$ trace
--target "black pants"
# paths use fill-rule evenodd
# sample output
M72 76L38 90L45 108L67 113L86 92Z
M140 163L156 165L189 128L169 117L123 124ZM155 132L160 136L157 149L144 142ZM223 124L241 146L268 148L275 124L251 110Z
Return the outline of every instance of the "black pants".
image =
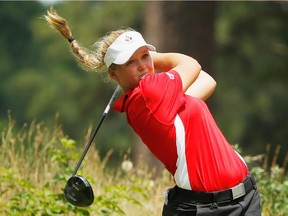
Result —
M169 190L167 199L163 207L162 216L261 216L260 201L260 196L256 186L255 182L251 190L248 190L246 194L240 197L235 199L231 198L223 199L222 192L216 192L217 196L214 196L215 193L204 193L196 194L192 193L191 197L186 190L180 189L176 186ZM211 199L208 195L212 194ZM249 176L245 180L248 178L252 178ZM253 179L254 182L256 181ZM209 198L206 200L204 199Z

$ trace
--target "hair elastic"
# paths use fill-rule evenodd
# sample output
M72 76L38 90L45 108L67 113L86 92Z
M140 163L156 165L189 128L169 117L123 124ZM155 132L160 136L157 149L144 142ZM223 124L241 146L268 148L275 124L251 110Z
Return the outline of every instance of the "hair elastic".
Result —
M75 39L72 37L71 37L68 39L69 43L72 43Z

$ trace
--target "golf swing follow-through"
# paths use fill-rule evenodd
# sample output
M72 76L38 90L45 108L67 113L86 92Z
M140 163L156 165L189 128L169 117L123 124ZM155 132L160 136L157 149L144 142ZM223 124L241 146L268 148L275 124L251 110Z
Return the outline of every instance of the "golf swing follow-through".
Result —
M82 46L73 37L66 20L59 16L54 9L50 9L45 17L52 27L58 30L69 42L74 55L82 67L90 71L100 72L105 71L108 75L125 93L114 102L113 109L121 113L125 113L127 122L159 161L161 161L172 176L175 184L164 193L165 199L162 211L162 216L172 216L181 215L194 216L198 215L207 216L215 215L228 216L261 216L260 197L255 180L242 156L233 148L224 136L217 124L205 101L212 95L216 87L216 82L210 75L203 70L197 60L185 54L171 52L167 53L156 52L156 48L146 42L140 33L130 28L123 28L112 31L95 43L96 48L93 52ZM87 206L93 203L93 192L89 183L84 177L75 175L91 143L90 142L77 166L73 176L68 181L64 191L66 199L75 206ZM118 87L113 95L117 95ZM112 103L114 96L110 101Z

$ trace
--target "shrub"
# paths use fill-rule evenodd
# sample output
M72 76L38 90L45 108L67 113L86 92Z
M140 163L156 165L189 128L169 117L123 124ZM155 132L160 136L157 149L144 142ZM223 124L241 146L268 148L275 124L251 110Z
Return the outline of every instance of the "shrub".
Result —
M56 125L51 131L42 125L33 122L29 125L25 125L20 129L15 129L15 122L9 117L8 125L0 125L1 130L0 175L0 215L46 215L92 215L103 216L123 215L153 216L160 215L164 199L161 192L174 184L170 175L164 170L161 176L155 179L145 166L135 168L127 156L120 167L113 169L109 169L105 166L112 152L108 152L104 159L100 159L97 149L91 147L83 162L78 174L86 177L93 187L95 198L93 205L86 208L78 208L65 201L63 194L63 189L67 181L71 177L75 163L79 160L82 146L78 146L75 141L65 136L60 127ZM275 161L276 155L270 168L267 168L267 157L264 159L264 166L256 166L251 170L257 181L261 197L262 210L263 216L284 216L288 211L288 179L285 169L287 162L286 158L283 167L279 167ZM263 157L257 157L248 156L244 158L249 161L263 159ZM86 140L90 136L88 132Z
M97 191L93 205L86 208L78 208L66 202L63 195L63 188L73 172L74 163L80 159L79 149L77 150L75 141L63 136L61 128L56 126L52 132L45 128L40 124L32 123L29 127L26 125L21 129L16 132L13 119L9 118L9 123L8 127L4 128L1 134L1 148L0 159L5 162L0 164L0 215L55 215L59 214L70 215L110 215L115 212L118 215L126 215L120 204L124 201L132 202L137 205L141 204L138 200L139 196L145 199L143 181L133 175L130 179L124 180L121 178L122 172L116 175L109 170L105 172L105 162L100 160L96 150L91 148L90 154L83 163L85 177L94 185L93 190ZM97 180L97 185L96 183L93 179Z
M288 155L284 160L283 166L281 167L276 163L278 155L280 150L280 146L277 147L273 156L273 158L270 166L268 166L269 157L270 151L270 145L267 145L267 150L266 155L264 159L262 167L255 167L251 170L257 180L258 188L261 195L261 200L262 210L263 216L283 216L287 215L288 209L288 201L287 197L288 191L288 176L285 169L288 161Z

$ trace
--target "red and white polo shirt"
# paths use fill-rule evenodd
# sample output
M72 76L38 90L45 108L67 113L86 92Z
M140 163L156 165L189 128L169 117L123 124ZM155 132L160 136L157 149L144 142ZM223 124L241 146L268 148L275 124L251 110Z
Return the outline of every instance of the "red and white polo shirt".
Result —
M173 176L176 184L181 188L186 189L204 192L217 191L233 187L242 181L248 175L248 168L242 157L235 151L227 141L219 129L204 101L184 94L182 88L182 83L179 74L175 71L171 71L164 73L151 74L144 77L136 88L131 91L125 93L114 105L114 109L120 112L126 112L127 121L154 155L164 164L167 169Z

